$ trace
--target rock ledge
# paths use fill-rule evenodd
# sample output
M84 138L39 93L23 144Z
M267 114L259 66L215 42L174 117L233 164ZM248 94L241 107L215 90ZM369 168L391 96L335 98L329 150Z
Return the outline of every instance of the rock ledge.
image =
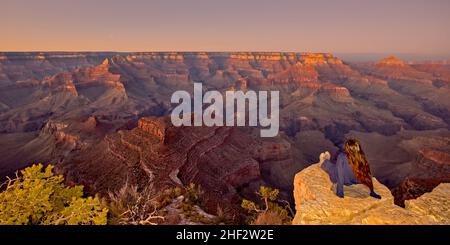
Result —
M360 185L345 186L344 191L346 196L342 199L335 195L335 185L331 182L327 173L320 168L321 163L316 163L296 174L294 181L294 193L296 214L292 224L297 225L303 224L307 225L312 224L363 224L370 225L374 224L397 225L428 224L450 224L450 184L441 184L430 193L428 193L414 200L410 200L406 202L406 208L402 208L394 204L394 199L389 189L373 178L374 185L376 192L382 196L381 200L376 199L369 196L369 190L366 186L359 184Z

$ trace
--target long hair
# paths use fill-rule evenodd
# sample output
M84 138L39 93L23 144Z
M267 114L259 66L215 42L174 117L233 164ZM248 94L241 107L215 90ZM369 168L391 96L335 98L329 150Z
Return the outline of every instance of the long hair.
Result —
M373 185L371 173L370 169L369 164L359 141L355 139L349 139L345 142L344 151L355 176L359 182L369 187L372 192L373 190Z

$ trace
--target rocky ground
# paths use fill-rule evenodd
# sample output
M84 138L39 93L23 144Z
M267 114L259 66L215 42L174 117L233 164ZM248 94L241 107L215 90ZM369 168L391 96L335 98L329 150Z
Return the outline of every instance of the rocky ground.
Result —
M365 186L361 184L344 187L345 198L340 198L335 195L335 185L331 182L327 173L320 168L321 162L308 167L297 174L294 181L294 193L296 214L292 223L295 225L328 224L375 225L401 225L434 224L450 224L450 211L449 207L450 199L450 184L441 184L436 187L429 193L427 193L416 199L406 201L406 208L402 208L394 204L394 198L388 188L373 178L374 188L382 198L379 200L369 196L369 189Z

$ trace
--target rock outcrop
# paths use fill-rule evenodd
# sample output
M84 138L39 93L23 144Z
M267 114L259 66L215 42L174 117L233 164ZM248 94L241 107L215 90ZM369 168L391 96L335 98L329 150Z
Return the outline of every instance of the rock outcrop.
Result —
M170 125L167 119L168 118L158 118L151 117L147 118L142 118L142 119L138 121L138 127L142 130L158 138L160 142L165 142L166 137L166 133L169 126Z
M419 197L420 198L405 201L405 205L407 210L411 210L415 213L428 216L432 218L434 222L441 224L450 224L450 184L446 183L447 184L441 184L435 188L434 188L432 192L426 193Z
M374 185L376 192L382 196L381 200L376 199L369 196L369 190L366 186L359 184L360 185L345 186L344 190L345 194L345 198L340 198L335 195L335 185L331 182L327 173L320 168L321 163L317 163L303 170L296 175L294 181L294 193L296 214L293 223L294 225L325 224L362 224L371 225L380 224L397 225L406 224L410 225L415 224L450 224L450 214L449 210L450 196L450 184L440 184L433 192L425 194L417 199L406 201L406 208L402 208L394 204L394 199L388 188L373 178Z
M425 193L430 192L441 183L450 183L450 154L447 153L449 149L449 141L446 137L440 142L436 140L432 141L428 139L418 139L430 146L434 143L435 149L425 148L420 149L417 154L417 161L413 163L410 167L412 173L405 178L400 185L392 189L396 204L403 207L405 206L405 200L415 199ZM439 144L443 145L439 148Z
M380 65L394 65L403 66L406 64L403 61L398 58L394 56L390 56L385 58L384 58L380 60L377 64Z

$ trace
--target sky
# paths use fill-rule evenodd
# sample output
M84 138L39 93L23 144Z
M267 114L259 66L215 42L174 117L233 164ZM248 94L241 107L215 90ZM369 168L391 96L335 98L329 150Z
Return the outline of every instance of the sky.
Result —
M389 53L450 55L450 0L316 0L312 1L288 0L126 0L0 0L0 51L277 51L351 53Z

